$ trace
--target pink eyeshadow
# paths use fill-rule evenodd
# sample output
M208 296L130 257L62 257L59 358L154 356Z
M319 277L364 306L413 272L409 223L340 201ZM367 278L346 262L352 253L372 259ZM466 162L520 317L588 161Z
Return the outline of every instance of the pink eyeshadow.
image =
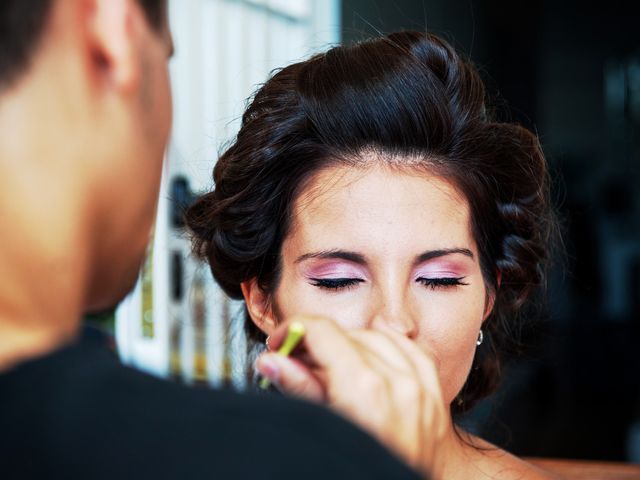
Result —
M469 274L469 268L463 264L458 262L446 261L432 261L424 264L417 268L414 275L416 278L423 277L457 277L464 276Z
M303 274L308 278L352 278L354 277L365 278L365 273L363 269L349 262L333 261L326 261L303 269Z

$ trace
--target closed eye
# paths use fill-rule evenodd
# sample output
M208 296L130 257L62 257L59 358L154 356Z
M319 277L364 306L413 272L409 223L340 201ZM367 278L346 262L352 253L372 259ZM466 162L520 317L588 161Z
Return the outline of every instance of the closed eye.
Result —
M330 290L334 290L347 289L365 281L364 279L356 278L311 278L312 285L320 288Z
M466 277L451 277L435 278L431 278L419 277L416 281L429 288L433 290L440 288L449 288L464 285L469 285L461 281Z

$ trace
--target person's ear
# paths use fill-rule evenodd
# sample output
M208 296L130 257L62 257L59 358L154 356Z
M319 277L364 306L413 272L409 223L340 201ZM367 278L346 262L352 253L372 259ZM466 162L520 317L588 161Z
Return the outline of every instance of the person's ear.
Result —
M249 315L254 324L263 332L269 336L277 326L277 320L274 315L269 295L259 286L257 280L254 278L241 283L241 288L245 301Z
M496 297L500 287L501 283L501 279L502 275L500 270L497 268L496 275L496 285L487 296L487 299L485 303L485 309L483 317L483 324L492 312L495 304Z
M142 75L142 68L139 49L135 47L144 24L144 15L140 8L135 0L86 0L90 7L87 14L87 29L92 67L96 68L100 76L107 81L110 85L123 92L135 91L140 83Z

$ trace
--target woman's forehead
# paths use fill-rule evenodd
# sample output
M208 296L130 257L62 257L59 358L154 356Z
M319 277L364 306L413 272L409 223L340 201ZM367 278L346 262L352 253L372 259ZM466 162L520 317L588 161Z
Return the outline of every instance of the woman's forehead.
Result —
M380 167L358 168L347 166L334 166L317 173L306 186L295 201L290 236L296 235L306 242L331 238L345 241L372 241L377 238L392 235L395 239L416 240L417 236L428 237L421 240L436 243L450 243L471 242L468 202L450 182L443 178L421 171L409 171Z

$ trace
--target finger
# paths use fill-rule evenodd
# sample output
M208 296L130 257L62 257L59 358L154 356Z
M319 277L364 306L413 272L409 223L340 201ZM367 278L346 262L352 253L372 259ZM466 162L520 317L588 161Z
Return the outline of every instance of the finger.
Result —
M385 381L389 384L389 401L394 407L393 411L396 417L394 424L394 434L405 446L401 448L408 452L413 451L412 457L417 456L417 452L422 443L421 438L422 434L424 399L431 394L425 390L424 384L420 378L420 372L414 363L410 353L401 345L389 336L387 332L372 330L355 330L351 332L356 342L360 343L367 352L367 358L375 367L378 372L385 377Z
M305 362L309 366L325 372L327 378L332 378L334 382L342 385L348 383L350 377L362 368L363 358L360 346L354 343L346 331L331 320L319 317L305 316L297 316L280 325L271 336L273 348L277 349L286 335L288 325L292 322L300 322L305 328L306 332L300 349L293 353L299 359L304 352Z
M403 419L410 419L411 424L399 422L397 427L403 438L411 438L417 457L431 458L434 453L434 448L443 437L450 422L448 412L444 405L436 363L427 350L420 347L413 341L394 331L353 331L352 334L357 341L365 343L369 350L394 369L395 382L392 393L398 405L403 405ZM411 448L404 447L406 452Z
M427 388L436 392L440 391L438 370L436 357L428 347L419 345L414 341L390 328L388 329L366 330L355 330L350 333L356 340L367 346L369 350L375 351L382 359L392 367L402 372L412 371Z
M395 372L410 373L416 373L416 369L408 353L385 333L373 330L353 330L348 333L361 347L365 351L376 359L376 362L381 362L385 369L390 369Z
M399 349L415 371L419 379L428 390L441 396L441 387L440 382L437 358L429 347L419 345L414 341L399 333L391 329L388 331L384 331L386 338L395 343L396 347Z
M262 375L270 380L279 390L290 395L306 399L308 401L320 403L325 400L325 391L323 385L310 369L296 359L285 357L276 353L265 353L258 358L256 366L258 370Z
M418 437L418 448L421 453L418 455L430 465L434 462L437 448L446 435L447 430L451 427L451 420L448 408L444 404L436 360L431 351L395 331L387 332L389 339L395 342L399 348L406 352L411 360L423 386L425 394L420 397L420 412L419 419L420 431Z

